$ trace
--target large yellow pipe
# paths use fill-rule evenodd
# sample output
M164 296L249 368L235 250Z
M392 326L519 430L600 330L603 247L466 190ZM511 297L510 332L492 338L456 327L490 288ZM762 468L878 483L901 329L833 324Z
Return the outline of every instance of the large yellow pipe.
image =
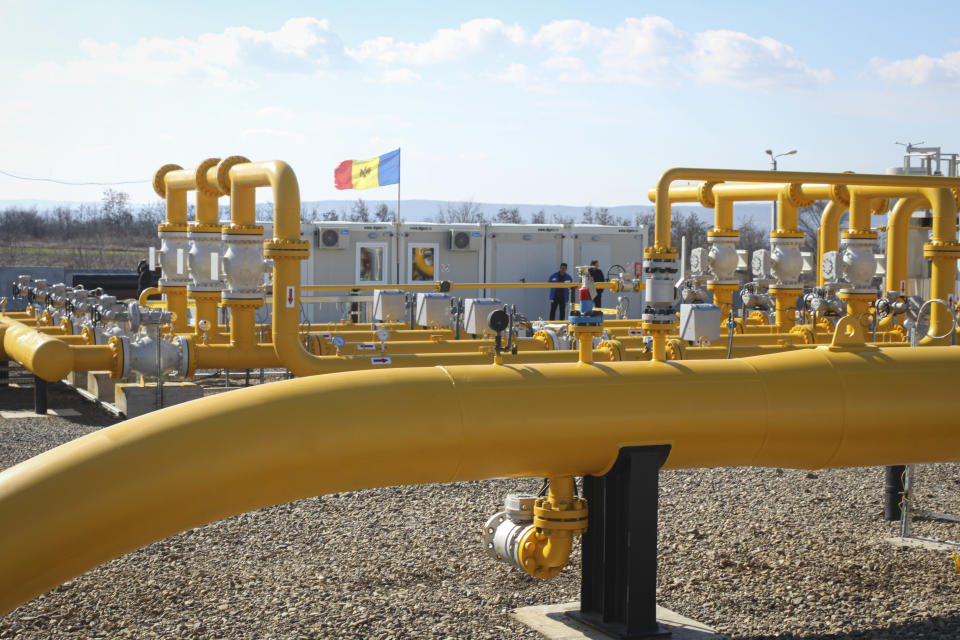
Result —
M906 281L907 275L909 223L914 212L926 204L926 200L921 197L905 197L898 200L889 216L886 246L887 273L886 286L888 291L900 291L901 283Z
M0 614L73 576L152 541L235 514L306 497L373 487L473 480L498 477L599 475L609 470L622 446L672 444L666 469L724 465L815 468L960 461L960 431L957 427L953 373L960 365L960 350L946 346L924 349L853 350L808 349L742 360L671 363L618 363L567 365L441 367L399 371L371 371L280 382L186 403L114 425L78 439L0 473L0 521L13 524L0 528ZM624 403L572 403L556 418L557 393L565 390L586 397L644 397L643 415ZM809 398L817 398L818 420L809 420ZM877 403L876 389L902 389ZM410 406L425 407L431 419L403 409ZM357 406L365 407L362 426L355 421Z
M118 369L117 356L109 346L101 345L71 345L55 336L51 336L40 332L30 325L11 319L4 319L6 329L3 334L3 350L7 358L18 362L33 373L43 379L51 382L61 380L73 371L94 370L108 370L113 371Z

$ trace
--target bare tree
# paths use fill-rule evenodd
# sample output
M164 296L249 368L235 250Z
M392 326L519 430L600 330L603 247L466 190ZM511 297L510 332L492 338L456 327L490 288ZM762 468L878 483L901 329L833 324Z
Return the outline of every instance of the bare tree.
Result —
M338 212L334 208L329 210L321 214L320 219L324 221L336 221L340 219Z
M366 203L363 199L358 199L356 203L353 205L349 219L350 221L359 222L369 222L370 218L369 209Z
M395 212L388 207L385 203L381 203L374 211L374 220L381 222L392 222L395 218Z
M574 224L575 218L571 215L565 215L561 213L554 213L552 217L554 223L556 224L565 225Z
M545 224L546 220L546 215L543 209L542 209L535 213L531 215L531 224Z
M592 206L588 205L583 211L581 216L581 220L582 224L594 224L594 212Z
M740 234L737 247L752 252L759 249L766 248L769 244L769 235L766 230L761 228L756 225L753 220L749 219L741 225L739 229Z
M613 215L611 215L608 208L604 207L597 210L594 215L594 220L595 224L611 226L617 223Z
M519 212L518 208L506 209L508 208L500 208L493 218L493 222L500 223L512 223L519 224L523 222Z
M479 205L471 201L465 201L456 204L448 203L445 209L439 209L435 220L440 223L480 223L487 222Z
M826 206L826 201L816 201L810 206L799 209L798 214L798 224L799 228L804 234L804 242L801 248L804 251L811 251L816 252L817 244L817 236L820 225L822 214Z

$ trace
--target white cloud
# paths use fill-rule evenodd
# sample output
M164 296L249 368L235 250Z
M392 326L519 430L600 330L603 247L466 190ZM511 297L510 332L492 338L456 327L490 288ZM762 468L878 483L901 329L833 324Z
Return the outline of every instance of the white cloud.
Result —
M479 18L464 23L457 29L439 29L432 39L421 43L403 42L397 41L388 35L364 41L355 49L349 50L350 55L361 61L373 61L390 64L396 63L408 65L425 65L458 60L504 44L521 45L526 39L526 31L517 25L507 25L498 19L488 18Z
M560 81L594 80L643 84L672 84L691 80L727 86L761 88L808 86L831 82L831 71L813 69L804 63L791 47L770 37L756 38L744 33L718 30L689 34L661 16L648 16L641 18L627 18L612 30L576 20L557 21L543 26L532 38L533 44L552 53L540 66L558 72Z
M805 64L791 47L770 37L754 38L744 33L725 30L713 30L697 34L694 40L696 67L700 79L708 83L738 87L769 88L781 86L793 87L814 86L831 82L834 78L831 71L814 69Z
M342 43L337 35L330 31L328 21L306 17L287 20L279 30L270 32L243 27L229 27L221 33L205 33L194 39L181 37L176 39L142 38L130 46L86 40L80 42L83 57L66 63L48 62L37 65L28 71L30 75L60 82L89 83L99 79L118 77L164 83L174 79L194 77L219 86L248 86L250 81L242 80L239 72L259 68L275 72L313 74L348 62Z
M398 68L400 69L388 70L383 71L381 75L381 79L384 83L393 84L399 84L408 83L420 79L420 75L407 68Z
M887 62L880 58L874 58L871 62L871 67L875 73L886 80L917 86L941 84L954 85L960 83L960 51L947 53L938 59L923 54L914 58Z

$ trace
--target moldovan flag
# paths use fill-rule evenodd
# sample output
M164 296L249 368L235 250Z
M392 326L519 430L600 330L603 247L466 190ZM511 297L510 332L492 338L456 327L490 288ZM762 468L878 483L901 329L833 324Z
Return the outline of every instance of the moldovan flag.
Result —
M364 189L399 183L400 173L400 148L380 156L366 160L347 160L339 164L335 170L335 188L340 189Z

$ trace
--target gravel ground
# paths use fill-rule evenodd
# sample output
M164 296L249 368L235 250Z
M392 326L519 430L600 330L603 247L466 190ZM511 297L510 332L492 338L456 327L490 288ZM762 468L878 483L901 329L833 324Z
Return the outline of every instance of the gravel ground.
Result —
M0 638L540 638L508 615L516 607L573 601L579 597L579 551L559 579L537 582L487 558L478 541L479 528L509 491L535 492L540 481L528 479L392 488L323 496L245 514L181 534L126 555L69 582L0 618ZM960 578L946 552L893 548L883 542L896 531L881 518L882 469L868 468L815 472L737 468L663 472L661 483L659 603L736 638L855 638L859 639L960 638ZM80 409L81 417L0 420L0 469L115 421L57 385L51 385L50 407ZM960 514L960 465L921 466L917 494L923 507ZM915 525L919 535L960 541L960 525L927 521ZM0 389L0 409L32 408L30 389Z

